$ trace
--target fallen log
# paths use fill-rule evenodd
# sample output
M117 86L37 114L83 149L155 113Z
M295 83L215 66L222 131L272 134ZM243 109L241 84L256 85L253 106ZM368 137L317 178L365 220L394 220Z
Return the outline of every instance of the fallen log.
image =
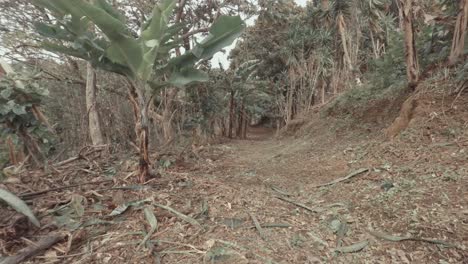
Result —
M56 233L51 235L50 235L41 239L35 244L27 247L21 250L18 255L8 257L0 261L0 264L17 264L34 257L61 241L65 238L65 234Z

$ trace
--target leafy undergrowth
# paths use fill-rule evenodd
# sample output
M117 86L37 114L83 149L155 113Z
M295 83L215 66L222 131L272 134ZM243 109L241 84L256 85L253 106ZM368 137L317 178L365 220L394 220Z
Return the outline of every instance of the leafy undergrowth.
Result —
M1 207L0 232L1 254L9 255L53 232L65 232L68 238L34 259L34 263L461 263L468 261L468 111L468 95L462 94L454 103L454 97L437 100L430 96L420 98L416 116L405 131L393 141L385 141L381 134L364 128L346 131L337 127L339 123L327 124L325 120L315 118L307 127L307 134L296 138L275 138L258 129L252 130L249 140L234 140L207 147L199 152L200 160L175 161L158 179L153 179L144 186L133 186L136 159L106 159L94 157L59 166L49 174L32 171L15 176L1 186L17 194L33 192L77 183L77 187L22 197L28 201L43 225L40 229L33 227L21 216L5 207ZM356 172L349 180L321 186Z

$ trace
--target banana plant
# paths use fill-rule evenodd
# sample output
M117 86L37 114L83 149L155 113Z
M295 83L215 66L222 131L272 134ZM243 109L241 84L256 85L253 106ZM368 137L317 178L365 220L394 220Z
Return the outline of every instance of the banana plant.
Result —
M85 1L81 0L35 0L35 6L53 15L55 19L49 23L36 23L36 29L41 35L50 40L44 40L42 44L44 48L50 51L76 57L90 62L94 67L119 74L128 78L135 92L135 100L138 106L139 117L136 126L139 141L140 159L139 180L143 183L150 174L150 163L148 151L148 136L149 132L147 112L151 94L163 87L170 86L182 87L188 84L207 80L207 75L194 66L201 60L208 59L224 47L231 44L242 32L246 26L239 16L220 16L210 28L208 36L200 42L192 49L179 56L173 56L173 50L181 46L184 39L183 30L188 26L183 23L172 23L171 18L176 5L176 0L161 0L153 9L151 18L138 30L139 34L131 29L127 24L125 17L104 0Z

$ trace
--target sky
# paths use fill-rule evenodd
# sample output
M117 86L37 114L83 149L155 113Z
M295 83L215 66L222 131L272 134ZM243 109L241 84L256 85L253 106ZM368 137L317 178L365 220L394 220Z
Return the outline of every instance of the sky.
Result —
M222 64L224 69L228 68L229 66L229 61L227 58L231 49L235 47L236 41L233 44L223 50L225 50L224 54L223 52L219 52L214 55L211 61L212 67L217 68L220 62ZM308 0L295 0L297 4L301 6L305 6L307 1L310 1ZM246 23L249 24L251 23Z

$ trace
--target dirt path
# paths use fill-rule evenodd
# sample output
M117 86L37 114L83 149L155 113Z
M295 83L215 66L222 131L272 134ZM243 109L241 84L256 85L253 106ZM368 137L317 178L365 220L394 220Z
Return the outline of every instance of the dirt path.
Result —
M209 259L221 263L264 263L268 261L283 263L440 263L462 263L467 257L461 249L443 249L431 244L420 242L389 242L370 235L369 231L376 230L393 235L411 236L436 239L456 243L467 243L466 224L456 224L455 231L441 214L448 213L461 218L456 208L465 208L466 198L462 190L451 184L441 186L419 175L401 180L400 173L391 168L378 168L386 158L373 156L372 152L393 148L392 145L357 137L342 139L323 137L304 139L276 139L271 137L254 135L251 140L237 140L215 147L223 150L222 158L214 157L209 170L197 175L198 179L208 180L216 187L206 192L210 206L211 225L216 226L197 243L220 240L235 244L238 248L218 243L210 249ZM361 175L350 182L322 188L314 187L341 177L361 168L373 168L369 173ZM433 208L445 198L434 193L445 188L449 190L455 187L450 206ZM357 253L336 253L335 248L369 242L363 250ZM264 228L260 231L253 228L252 214L261 225L273 224L281 227ZM399 159L403 168L410 161ZM426 203L424 197L432 195L430 204Z
M200 152L195 164L175 164L164 171L161 179L155 179L141 188L133 186L129 177L138 165L136 161L102 164L91 169L102 170L107 166L117 172L110 186L85 186L78 190L67 190L34 200L34 208L39 213L42 223L51 223L72 235L59 252L52 248L46 258L54 263L102 263L326 263L467 263L468 227L468 176L467 141L457 144L423 144L411 135L394 142L384 142L377 136L365 132L337 133L325 125L308 128L309 134L295 137L275 138L272 131L261 129L254 130L247 140L233 140L208 147ZM21 238L25 233L20 225L16 231L16 222L4 224L0 237L4 249L14 252L25 245ZM75 179L91 181L100 180L87 173L90 164L83 160L73 171L76 175L66 184L73 184ZM156 231L145 246L140 246L150 227L142 208L150 208L158 222ZM316 186L345 176L363 167L370 170L348 181L320 188ZM393 242L373 236L368 232L373 230L404 237L405 241ZM134 201L144 201L115 216L109 216L113 210ZM38 179L42 189L47 189L56 176ZM165 205L193 219L193 221L166 209L156 206L156 203ZM43 235L51 232L46 228L39 231ZM43 257L34 263L43 263ZM7 215L16 216L10 210ZM76 170L81 165L85 170ZM38 234L29 234L34 239Z

